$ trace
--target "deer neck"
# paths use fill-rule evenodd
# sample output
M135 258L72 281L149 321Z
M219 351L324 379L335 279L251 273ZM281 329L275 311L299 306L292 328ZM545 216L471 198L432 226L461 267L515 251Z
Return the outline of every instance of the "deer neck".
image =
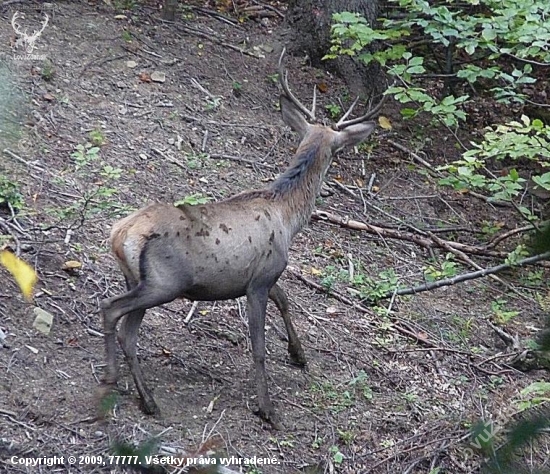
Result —
M271 188L282 208L282 217L290 234L290 238L294 237L308 221L314 208L316 199L320 192L324 177L332 160L332 155L330 145L326 143L323 136L303 140L290 164L289 168L272 183Z

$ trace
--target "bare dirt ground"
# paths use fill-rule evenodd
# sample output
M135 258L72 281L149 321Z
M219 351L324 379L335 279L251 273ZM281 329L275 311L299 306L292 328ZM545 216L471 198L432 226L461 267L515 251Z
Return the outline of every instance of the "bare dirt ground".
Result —
M123 291L123 281L106 244L112 222L150 201L174 202L190 196L220 199L245 189L264 186L286 167L297 139L283 124L277 109L279 90L275 82L278 17L230 23L192 8L177 25L162 23L155 3L119 11L98 2L57 2L50 11L51 18L34 52L48 56L46 62L13 59L11 17L17 8L38 23L43 16L30 1L1 9L2 83L9 93L10 113L24 124L16 133L2 134L0 172L21 187L25 205L17 214L0 207L0 236L36 268L40 279L33 303L26 302L7 272L0 268L0 328L7 336L0 350L0 472L110 472L116 467L99 465L96 457L114 454L117 442L137 446L154 439L153 453L193 453L276 459L277 465L231 466L233 472L263 473L334 472L359 473L475 473L481 458L468 456L468 428L479 418L511 421L519 391L539 376L520 373L506 365L512 355L491 327L491 303L502 298L519 313L505 328L526 341L544 324L539 304L490 280L478 280L413 296L382 301L377 308L364 309L329 296L306 282L316 282L359 302L350 291L349 275L380 281L380 273L392 268L403 287L419 283L431 256L444 262L446 250L429 251L409 241L391 240L315 219L295 240L282 284L290 296L295 322L310 364L306 372L289 364L282 323L274 307L268 307L267 349L270 391L285 427L275 432L254 415L254 388L250 382L251 355L242 300L199 304L186 324L192 304L182 300L147 312L137 345L142 367L163 414L159 419L141 413L134 385L119 351L121 396L105 420L98 419L94 395L104 368L99 301ZM457 151L427 128L402 123L390 104L383 113L395 123L393 131L381 131L357 153L349 151L336 158L327 178L327 196L319 199L318 208L336 215L406 231L407 225L435 231L441 238L474 244L484 237L473 232L484 222L502 225L502 232L514 228L506 209L491 207L471 197L442 190L417 162L386 143L389 138L418 151L434 165L457 159ZM286 58L293 90L306 103L314 85L325 83L329 90L319 94L321 112L346 94L344 85L324 71L310 68L300 57ZM11 456L28 458L64 456L64 464L53 468L13 465ZM49 337L33 328L35 305L55 316ZM546 463L544 439L528 453L531 465ZM74 156L77 145L99 144L99 152ZM165 73L164 83L149 80L154 71ZM81 268L66 268L69 261L80 262ZM479 258L478 264L489 267L491 260ZM372 192L364 190L374 175ZM69 464L68 456L75 456L78 464ZM245 55L226 45L247 50ZM170 472L185 472L169 465Z

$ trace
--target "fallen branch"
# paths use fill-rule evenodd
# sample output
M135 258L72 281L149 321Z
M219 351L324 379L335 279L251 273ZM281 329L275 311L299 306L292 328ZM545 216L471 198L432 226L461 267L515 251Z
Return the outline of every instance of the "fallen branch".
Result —
M484 270L481 266L468 257L465 253L452 247L449 242L442 239L430 232L430 236L434 242L440 245L444 249L448 251L454 255L472 268L478 270ZM509 291L517 291L499 277L495 275L489 275L490 278L502 285Z
M232 44L225 42L224 40L204 31L194 28L177 24L177 28L186 33L206 39L215 43L233 50L246 55L253 57L257 59L262 59L262 57L244 49L238 47Z
M427 249L442 248L441 242L445 242L445 249L452 249L470 254L493 257L502 259L507 257L507 253L503 252L499 252L456 242L446 241L440 239L436 242L428 236L424 236L416 235L410 232L403 232L395 229L385 228L339 216L335 214L318 210L313 213L312 218L318 220L327 221L351 229L364 231L370 234L378 236L382 238L390 238L412 242Z
M404 146L392 140L388 139L387 138L386 142L395 148L403 152L407 153L416 161L423 166L429 170L437 176L442 176L441 172L435 170L431 164L422 158L416 153Z
M469 280L475 279L498 273L511 268L524 266L533 264L542 260L546 260L550 258L550 251L517 261L514 265L505 263L492 267L460 275L450 278L427 283L413 287L401 289L389 292L379 297L379 299L386 299L391 297L395 294L398 296L409 295L431 290L446 286L449 286Z
M333 298L366 314L371 314L372 310L361 304L333 290L329 290L312 280L306 277L297 269L293 267L287 267L287 271L301 281L310 287L319 291ZM394 329L405 336L415 340L417 342L425 345L430 348L434 348L438 347L433 343L426 339L423 334L417 333L406 328L394 321Z
M519 233L535 230L535 227L531 224L525 226L516 228L495 236L486 246L488 248L495 248L498 244L504 240L513 236ZM545 227L548 223L548 221L539 223L539 227Z
M270 128L262 125L254 124L246 124L232 123L228 123L205 119L188 115L181 115L180 117L185 120L189 122L196 122L227 127L235 127L252 128L256 128L266 130L270 130Z

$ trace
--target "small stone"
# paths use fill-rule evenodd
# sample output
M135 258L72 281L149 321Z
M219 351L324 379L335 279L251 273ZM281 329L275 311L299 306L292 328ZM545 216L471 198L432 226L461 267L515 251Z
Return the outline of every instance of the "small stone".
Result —
M35 318L33 323L33 327L45 335L49 335L53 322L53 315L46 311L36 306L33 311L35 315Z
M166 80L166 76L164 72L156 71L154 71L150 76L152 81L155 82L160 83L164 83Z

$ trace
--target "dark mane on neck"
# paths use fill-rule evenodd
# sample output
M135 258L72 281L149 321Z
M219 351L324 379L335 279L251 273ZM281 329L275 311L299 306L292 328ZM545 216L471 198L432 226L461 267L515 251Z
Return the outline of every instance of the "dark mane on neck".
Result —
M290 167L271 184L268 189L272 191L275 196L282 196L296 189L301 183L315 161L315 159L319 151L319 144L312 144L311 146L301 151L300 155L296 156L294 160L294 164Z
M228 202L232 202L247 201L252 200L258 198L269 200L275 199L275 195L272 190L268 188L264 188L264 189L245 191L238 194L230 197L223 201Z

